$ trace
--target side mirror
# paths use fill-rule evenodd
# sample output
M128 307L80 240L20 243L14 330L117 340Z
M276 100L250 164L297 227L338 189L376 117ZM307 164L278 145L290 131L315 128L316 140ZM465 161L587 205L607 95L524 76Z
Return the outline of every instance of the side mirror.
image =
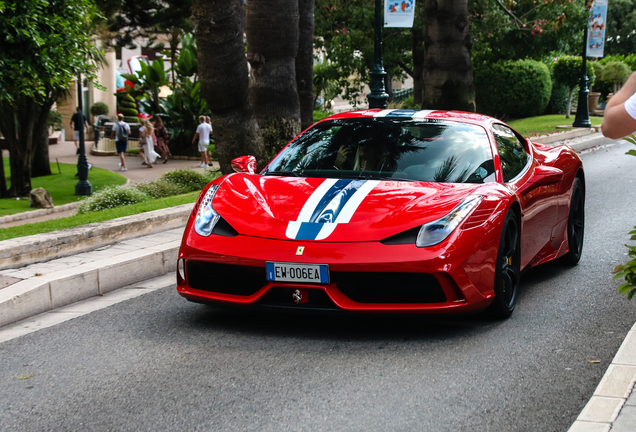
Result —
M241 172L246 173L255 174L257 167L256 160L254 156L242 156L236 158L231 161L231 165L234 171L241 173Z
M524 195L539 187L555 184L559 182L563 179L564 175L563 171L560 169L552 167L538 166L534 170L532 175L528 181L517 190L520 195Z

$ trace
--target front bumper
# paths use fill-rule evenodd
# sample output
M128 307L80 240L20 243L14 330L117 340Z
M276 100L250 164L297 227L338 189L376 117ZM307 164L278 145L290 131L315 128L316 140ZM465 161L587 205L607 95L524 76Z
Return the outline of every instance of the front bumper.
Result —
M206 237L199 236L187 228L178 257L185 262L186 278L178 277L177 289L180 295L194 302L305 309L340 310L355 312L432 313L469 312L484 309L493 299L494 269L498 241L489 240L480 230L457 231L448 241L434 247L418 248L414 245L385 245L378 242L319 242L288 240L275 240L245 236L228 237L213 235ZM266 279L266 261L302 263L328 264L331 277L329 284L311 283L273 282ZM304 248L302 255L298 255L299 247Z

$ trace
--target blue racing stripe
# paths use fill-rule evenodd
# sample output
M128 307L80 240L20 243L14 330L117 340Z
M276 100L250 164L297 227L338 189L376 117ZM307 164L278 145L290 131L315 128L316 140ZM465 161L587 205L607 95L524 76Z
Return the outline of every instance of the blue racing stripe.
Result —
M342 179L337 181L334 185L324 196L315 209L310 219L310 222L327 223L334 223L342 209L348 201L366 182L366 180L358 180Z
M319 223L303 222L296 236L296 240L315 240L318 235L324 224L323 223Z

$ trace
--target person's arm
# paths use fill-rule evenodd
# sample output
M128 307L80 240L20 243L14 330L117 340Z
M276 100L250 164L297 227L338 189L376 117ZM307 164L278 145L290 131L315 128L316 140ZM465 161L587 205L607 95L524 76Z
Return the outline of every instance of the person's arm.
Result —
M114 124L111 131L111 139L114 139L115 137L116 132L116 128L117 124Z
M198 138L199 136L199 134L200 133L196 132L192 141L192 143L193 145Z
M610 100L607 104L601 126L601 130L604 136L614 139L618 139L628 135L636 131L636 119L631 116L625 108L625 104L636 92L636 72L634 72L620 90Z

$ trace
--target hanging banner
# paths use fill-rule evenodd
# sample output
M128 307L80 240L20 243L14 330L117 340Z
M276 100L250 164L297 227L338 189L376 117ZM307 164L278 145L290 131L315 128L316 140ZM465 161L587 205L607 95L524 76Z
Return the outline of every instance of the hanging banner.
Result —
M603 57L603 53L605 40L607 14L608 0L595 0L592 6L588 32L587 51L587 57Z
M415 5L415 0L385 0L384 12L384 27L413 27Z

